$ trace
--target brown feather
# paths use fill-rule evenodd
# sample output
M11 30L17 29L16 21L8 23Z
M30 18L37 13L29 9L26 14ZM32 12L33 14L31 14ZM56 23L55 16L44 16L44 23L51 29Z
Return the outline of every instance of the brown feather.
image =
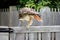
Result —
M34 18L38 21L42 21L42 18L37 15L35 15Z

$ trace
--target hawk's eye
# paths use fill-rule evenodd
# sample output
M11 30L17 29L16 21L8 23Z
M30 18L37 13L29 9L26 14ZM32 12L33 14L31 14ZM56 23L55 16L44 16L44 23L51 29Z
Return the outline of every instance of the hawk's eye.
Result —
M19 19L23 17L23 15L21 14L19 14Z

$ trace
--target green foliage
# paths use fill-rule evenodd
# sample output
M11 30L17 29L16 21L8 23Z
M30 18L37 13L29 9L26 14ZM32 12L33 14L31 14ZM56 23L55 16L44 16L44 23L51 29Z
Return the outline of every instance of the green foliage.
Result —
M60 6L60 1L56 1L58 2L55 1L56 6L58 9Z
M37 5L37 10L45 6L47 6L47 4L50 4L50 1L41 1L43 2L39 2Z
M31 8L36 6L34 2L34 1L29 0L25 5L26 7L30 7Z
M60 7L60 1L56 1L56 0L55 1L51 0L39 0L36 4L35 1L37 0L19 0L20 6L19 4L20 9L21 7L25 7L34 8L35 10L39 10L41 7L48 6L52 8L56 7L56 8Z
M34 10L38 10L42 7L47 6L45 5L49 4L51 3L48 1L41 1L40 3L40 0L37 4L33 3L35 2L31 0L27 2L25 6L27 7L34 8L36 9Z

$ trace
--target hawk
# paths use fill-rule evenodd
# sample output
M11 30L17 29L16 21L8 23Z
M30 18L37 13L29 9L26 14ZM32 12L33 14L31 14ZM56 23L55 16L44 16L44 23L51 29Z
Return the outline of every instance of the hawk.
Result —
M23 9L22 7L19 11L19 18L18 18L21 23L25 20L29 23L25 26L28 28L32 25L33 21L33 19L35 19L40 22L42 22L42 19L38 12L37 13L34 9L25 7Z

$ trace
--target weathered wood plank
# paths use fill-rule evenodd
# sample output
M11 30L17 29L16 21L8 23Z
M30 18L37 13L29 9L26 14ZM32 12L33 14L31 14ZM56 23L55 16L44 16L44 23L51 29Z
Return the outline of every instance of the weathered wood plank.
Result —
M9 15L8 17L9 12L1 12L1 19L0 17L1 22L1 26L8 26L9 20Z
M14 34L10 34L10 40L25 40L24 35L25 34L19 34L19 33L15 35Z
M42 40L42 33L39 32L38 35L38 39L41 40Z
M52 40L50 39L51 37L49 32L46 32L42 33L42 40Z
M53 31L51 34L51 40L56 40L56 35Z
M26 35L24 36L26 36L25 40L29 40L29 34L27 32Z
M18 40L22 38L22 40L59 40L60 38L59 39L60 26L32 26L28 29L30 30L28 30L23 27L10 27L14 29L16 34L17 34L16 38L18 38L15 40ZM23 34L24 34L24 36L20 35ZM57 33L59 34L56 34ZM21 36L23 37L20 37Z
M10 27L14 29L16 33L24 33L35 32L60 32L60 26L31 26L28 31L25 27Z
M0 40L9 40L9 34L7 33L0 33Z
M15 40L24 40L24 34L16 34Z
M9 27L12 26L18 26L18 21L19 23L18 18L18 13L16 9L16 6L10 6L10 10L9 17Z
M29 40L34 40L34 33L29 33Z
M0 26L0 28L10 28L7 26Z
M56 33L56 40L60 40L60 32L58 33Z

